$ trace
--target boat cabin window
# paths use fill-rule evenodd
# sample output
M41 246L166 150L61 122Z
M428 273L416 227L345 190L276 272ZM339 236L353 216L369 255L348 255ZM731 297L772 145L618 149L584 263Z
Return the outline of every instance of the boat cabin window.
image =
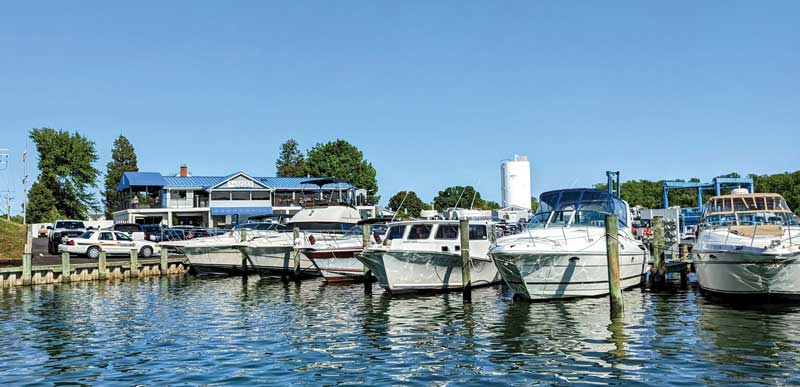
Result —
M605 227L605 214L593 211L577 211L574 216L573 225L591 226L600 227Z
M400 225L398 226L394 226L390 227L387 233L387 239L402 239L405 232L406 226L404 225Z
M450 224L440 224L437 229L436 233L434 237L435 239L448 240L453 240L458 238L459 232L459 226Z
M409 234L407 238L409 240L415 240L428 239L431 233L433 225L429 224L416 224L411 227Z
M571 218L575 211L569 210L564 211L558 211L554 212L550 222L550 226L565 226L569 224Z
M488 238L487 227L484 225L469 225L469 240L487 240Z
M538 228L544 228L547 224L551 212L541 212L534 215L530 220L527 227L533 229Z

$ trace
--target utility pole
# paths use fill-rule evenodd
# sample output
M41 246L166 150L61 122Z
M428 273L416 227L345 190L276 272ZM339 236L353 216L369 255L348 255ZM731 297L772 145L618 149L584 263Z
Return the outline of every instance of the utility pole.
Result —
M14 198L9 194L13 191L10 191L6 190L5 193L6 208L7 220L11 221L10 220L10 216L11 202Z

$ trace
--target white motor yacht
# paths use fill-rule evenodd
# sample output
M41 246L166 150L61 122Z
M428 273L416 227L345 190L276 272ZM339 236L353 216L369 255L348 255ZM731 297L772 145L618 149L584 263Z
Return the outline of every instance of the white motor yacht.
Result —
M619 221L617 239L619 243L619 260L621 287L625 289L641 285L647 265L648 251L644 245L632 235L630 227L630 216L628 204L605 191L594 189L567 189L546 192L541 195L537 212L532 218L527 228L520 233L499 239L490 252L503 279L518 297L536 300L559 299L605 295L609 293L605 219L605 214L617 214Z
M426 290L454 290L462 288L462 259L460 249L460 235L458 220L415 220L390 223L385 239L381 245L368 248L363 254L358 254L357 258L371 270L382 287L392 293L397 293ZM472 265L470 269L472 287L492 284L499 281L497 270L491 259L487 254L491 243L490 239L491 225L490 221L471 221L469 225L470 254Z
M338 238L354 227L361 218L358 210L353 207L344 205L334 205L321 207L305 208L294 215L286 224L286 232L260 235L238 245L241 251L247 256L257 272L276 275L294 275L295 259L299 259L299 269L297 274L301 276L320 276L320 272L303 252L307 248L313 248L318 243L328 249L337 246L344 249L355 248L361 248L361 238ZM299 228L299 234L296 240L293 235L293 228Z
M733 194L713 197L705 204L701 218L697 240L693 248L694 263L700 287L706 291L728 295L748 295L787 297L796 298L800 295L800 230L797 219L782 197L777 194L755 194L734 192Z
M239 246L243 241L266 235L276 234L283 226L276 223L247 223L238 225L228 232L222 235L185 240L178 240L160 243L160 246L173 247L177 248L183 252L190 264L198 274L240 274L243 269L242 262L243 256Z

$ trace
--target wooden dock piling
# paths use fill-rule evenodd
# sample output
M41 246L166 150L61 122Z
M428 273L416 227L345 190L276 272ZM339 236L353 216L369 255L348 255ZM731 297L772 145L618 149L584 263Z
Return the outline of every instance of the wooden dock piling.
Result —
M22 283L26 286L31 284L32 276L32 247L33 225L29 225L26 228L26 241L24 246L22 264Z
M462 219L459 221L460 233L460 249L462 261L462 289L463 301L466 303L472 303L471 292L470 257L469 234L469 219Z
M293 242L295 246L294 253L294 262L293 273L295 279L299 279L300 265L300 257L299 242L300 232L299 227L293 227Z
M107 266L107 253L104 249L99 252L98 261L98 277L101 279L105 279L108 277Z
M64 283L70 282L70 276L71 272L70 263L70 252L62 252L62 267L61 282Z
M139 276L138 254L138 250L136 248L132 248L130 251L130 277L134 278Z
M162 247L160 251L160 271L162 275L167 273L169 269L168 264L168 251L166 247Z
M371 225L367 224L362 224L362 252L366 253L369 247L371 232ZM366 265L364 265L364 293L368 295L372 293L372 273Z
M623 300L620 279L619 256L618 225L618 216L608 213L605 217L606 239L607 255L608 279L611 311L612 317L620 315L623 311Z
M664 279L666 271L666 266L664 256L665 241L663 216L653 216L652 222L653 230L652 250L653 250L654 263L653 267L655 271L651 273L651 279L660 282Z

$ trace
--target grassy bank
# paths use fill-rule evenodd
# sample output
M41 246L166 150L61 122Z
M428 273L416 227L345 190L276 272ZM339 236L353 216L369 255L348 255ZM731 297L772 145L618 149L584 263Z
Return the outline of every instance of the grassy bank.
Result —
M11 259L20 260L22 256L25 242L25 227L21 224L10 222L3 218L0 221L0 260L6 260Z

